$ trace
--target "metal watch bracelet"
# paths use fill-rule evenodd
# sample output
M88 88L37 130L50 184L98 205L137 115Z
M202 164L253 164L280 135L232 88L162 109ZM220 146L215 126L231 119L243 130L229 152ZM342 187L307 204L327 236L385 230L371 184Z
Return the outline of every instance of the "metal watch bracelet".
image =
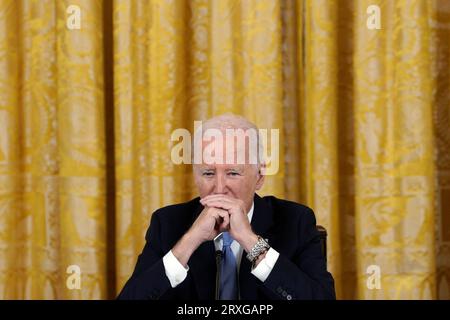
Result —
M258 236L258 240L257 242L248 253L247 256L246 256L249 261L253 263L261 254L271 248L270 247L270 246L262 237Z

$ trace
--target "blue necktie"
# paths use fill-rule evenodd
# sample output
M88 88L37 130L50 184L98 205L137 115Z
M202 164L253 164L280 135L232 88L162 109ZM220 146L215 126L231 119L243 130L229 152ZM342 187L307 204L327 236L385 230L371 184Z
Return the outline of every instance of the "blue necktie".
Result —
M223 244L222 254L221 273L220 289L219 296L220 300L235 300L238 298L237 277L237 265L235 257L232 251L230 246L234 239L230 236L229 232L223 232L222 236Z

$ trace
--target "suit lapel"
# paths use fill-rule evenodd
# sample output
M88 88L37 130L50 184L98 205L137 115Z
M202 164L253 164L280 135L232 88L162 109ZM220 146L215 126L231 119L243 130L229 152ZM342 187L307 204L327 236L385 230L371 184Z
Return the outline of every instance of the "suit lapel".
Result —
M253 231L258 235L264 238L269 238L270 243L270 236L269 234L270 228L273 224L273 212L271 207L265 203L263 199L256 194L255 193L254 202L255 206L251 223ZM255 276L251 274L251 265L246 257L246 253L244 250L241 262L239 276L240 295L242 300L252 300L257 299L257 289L262 284Z
M189 262L191 271L198 294L200 300L210 300L214 299L215 293L215 281L216 273L215 254L215 250L213 240L205 242L193 253Z

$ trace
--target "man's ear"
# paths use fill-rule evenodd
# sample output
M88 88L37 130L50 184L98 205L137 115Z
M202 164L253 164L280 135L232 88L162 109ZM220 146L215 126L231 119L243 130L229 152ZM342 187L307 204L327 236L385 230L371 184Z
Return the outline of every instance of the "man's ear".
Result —
M265 175L265 169L266 165L263 163L258 166L257 181L256 186L256 190L260 190L262 187L264 183Z

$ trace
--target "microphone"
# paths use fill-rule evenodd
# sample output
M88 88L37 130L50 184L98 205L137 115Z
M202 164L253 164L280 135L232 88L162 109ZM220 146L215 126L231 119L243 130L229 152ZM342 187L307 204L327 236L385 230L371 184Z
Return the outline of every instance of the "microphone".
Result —
M222 252L221 250L217 250L215 251L216 269L216 283L215 300L219 300L220 281L221 267Z

